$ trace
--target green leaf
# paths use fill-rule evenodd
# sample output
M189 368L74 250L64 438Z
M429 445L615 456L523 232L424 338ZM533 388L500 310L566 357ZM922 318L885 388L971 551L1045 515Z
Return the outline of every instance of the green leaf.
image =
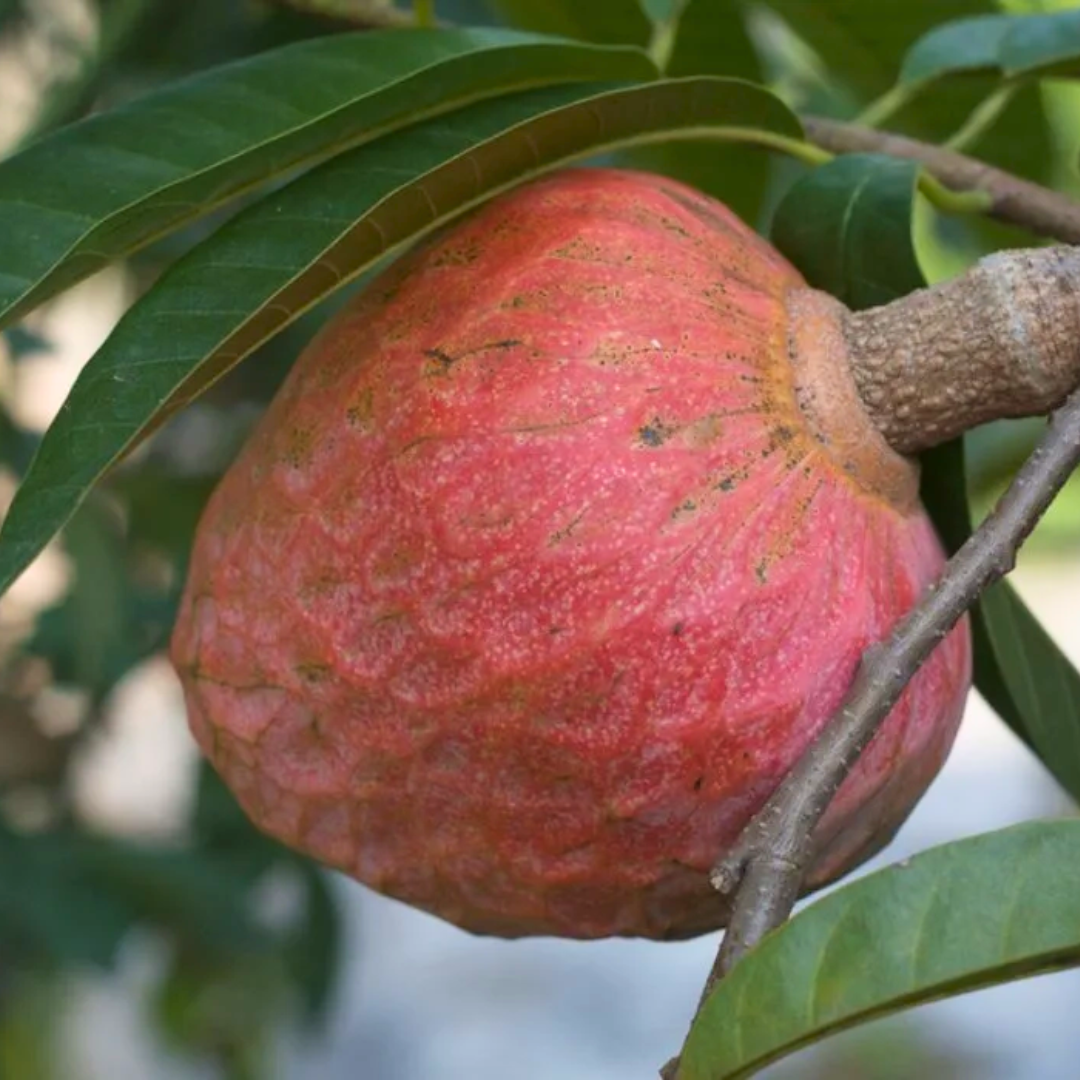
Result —
M16 424L5 409L0 405L0 460L13 471L16 477L22 478L40 443L40 437L36 432L25 429Z
M709 996L693 1026L682 1055L679 1080L733 1080L751 1075L768 1063L829 1034L904 1008L1020 978L1080 965L1080 820L1031 823L938 847L856 881L807 907L739 962Z
M159 848L108 841L86 844L81 860L103 894L121 896L144 920L182 937L188 943L212 956L255 952L270 946L270 933L255 920L251 902L251 879L244 866L234 865L231 859L192 849Z
M904 55L917 41L945 21L984 16L992 5L986 0L938 0L922 3L898 0L774 0L770 4L819 54L832 78L854 93L851 105L839 107L838 115L849 117L874 100L896 96L893 107L900 107L903 96L893 87ZM938 144L954 135L989 94L998 88L998 77L973 74L924 100L921 95L889 115L887 127ZM1037 94L1011 103L1009 132L979 143L979 156L993 164L1015 172L1019 160L1021 174L1042 183L1050 154L1045 117Z
M39 334L22 326L14 326L0 331L11 359L17 361L27 357L43 353L51 353L53 349L51 343L45 338Z
M665 73L672 77L706 74L712 74L758 81L761 77L761 69L757 54L747 31L743 6L738 0L688 0L679 15L675 38Z
M819 168L794 185L776 212L772 239L815 286L825 289L857 310L885 303L924 285L910 232L917 172L915 164L873 155L847 155ZM1080 800L1080 676L1006 582L986 592L972 611L975 685L999 715L1023 739L1069 792ZM971 533L962 441L956 441L923 454L921 497L949 553L955 552Z
M325 1017L326 1010L336 984L340 956L342 952L340 918L326 873L314 864L297 860L297 866L303 876L306 888L305 916L286 947L286 960L290 973L302 992L306 1018L311 1026L318 1026Z
M137 47L138 36L150 23L153 10L162 0L111 0L99 6L96 15L98 26L86 41L69 41L66 48L57 43L60 62L47 64L48 76L37 88L40 96L30 129L21 134L18 145L22 147L46 131L70 119L80 111L88 111L92 106L96 88L105 70L109 69L129 49Z
M512 25L525 30L594 42L642 46L648 45L652 32L651 20L638 0L489 0L489 7Z
M1066 791L1080 801L1080 676L1006 580L985 591L972 617L975 684L989 705L1038 756ZM970 436L924 454L922 498L949 552L957 550L972 532L965 480L965 446Z
M911 238L911 216L919 166L911 162L874 154L842 155L797 181L776 210L772 230L772 241L800 268L809 281L858 310L884 303L924 285Z
M559 87L478 104L449 118L433 120L337 158L245 211L179 262L130 311L82 372L41 446L0 530L0 593L65 522L100 475L137 440L277 331L398 245L432 229L497 192L555 166L589 154L653 138L708 133L712 138L751 142L800 132L796 118L769 92L741 81L699 78L609 90Z
M658 172L678 179L721 200L751 224L757 220L768 186L771 161L763 155L749 156L740 147L727 147L704 141L670 141L635 149L621 155L622 162L631 167ZM737 0L689 0L679 15L665 73L669 76L716 75L746 79L755 82L763 81L760 62L747 32L743 7Z
M947 23L929 32L912 46L903 61L900 78L901 83L925 82L949 75L979 71L992 71L1003 77L1080 75L1080 10L1073 9L1049 14L986 16Z
M987 675L980 679L977 668L976 684L988 701L1020 735L1026 734L1037 755L1061 784L1076 800L1080 801L1080 675L1007 582L986 591L980 603L981 622L996 661L995 675L1000 679L1000 687Z
M448 112L476 99L538 85L596 80L649 78L656 72L647 57L636 50L582 45L496 30L420 31L349 34L306 41L179 82L121 108L76 124L43 140L0 165L0 232L5 250L0 265L0 324L9 322L104 265L197 218L253 186L427 116Z
M1017 17L1014 25L1002 43L1001 56L1003 72L1006 76L1029 75L1037 74L1043 76L1080 75L1080 10L1070 10L1049 14Z
M903 60L898 81L902 83L924 82L954 73L1001 70L999 61L1001 44L1011 24L1013 17L1001 15L988 15L947 23L935 28L917 41L909 50Z
M26 649L29 654L47 657L55 681L87 691L97 704L119 679L141 656L134 646L130 617L133 603L132 585L125 560L121 523L117 515L99 500L88 500L70 522L64 533L64 547L74 570L72 585L60 601L42 613Z
M986 14L986 0L933 0L932 4L908 0L770 0L769 6L784 18L803 39L817 50L827 67L867 98L876 97L889 88L905 52L914 42L943 21Z
M83 964L110 967L122 940L138 915L127 899L101 887L88 872L85 860L88 843L76 835L61 833L22 835L10 831L0 823L0 950L7 956L27 955L32 962L44 957L60 965Z
M178 475L162 467L144 465L137 469L115 474L109 488L123 499L128 523L128 541L131 546L146 546L169 556L179 569L185 567L198 521L220 475Z

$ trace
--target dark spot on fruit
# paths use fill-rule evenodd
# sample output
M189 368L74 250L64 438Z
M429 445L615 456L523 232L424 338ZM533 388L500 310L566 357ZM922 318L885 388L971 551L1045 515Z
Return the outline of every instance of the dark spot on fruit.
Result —
M682 635L684 628L684 624L681 622L676 622L672 628L672 632L673 636L678 637Z
M701 790L704 782L704 776L700 776L693 782L693 789L696 793Z
M457 358L450 355L440 348L432 348L423 350L423 355L427 358L435 362L441 371L446 371L456 362Z
M490 343L487 347L494 349L508 349L522 345L524 343L519 339L506 339Z
M694 512L697 508L697 503L691 499L687 499L674 510L671 515L673 521L681 517Z
M716 489L726 492L732 491L736 486L736 480L732 477L729 476L722 479L715 485Z
M755 575L760 584L764 584L767 582L768 570L768 561L765 559L761 559L756 565L754 569Z
M307 662L296 665L295 669L296 673L301 679L310 684L315 684L324 680L331 670L328 665L316 662Z
M684 238L689 238L690 234L688 230L674 220L664 215L659 215L655 220L667 231L672 232Z
M283 455L283 462L293 468L299 468L304 465L309 458L314 444L314 434L310 429L298 428L292 431Z
M476 261L480 253L479 247L475 240L461 247L446 247L432 258L432 265L436 267L451 266L466 266Z
M553 626L549 628L549 635L556 636L564 632L566 628L561 626Z
M700 221L715 231L729 235L735 232L733 225L705 203L696 201L677 191L666 187L660 188L666 196Z
M361 391L356 400L346 411L346 419L348 424L353 427L364 427L370 422L373 413L374 391L372 387L366 387Z
M678 427L662 422L659 417L654 417L650 422L638 430L638 437L643 445L653 448L662 446L668 439L678 431Z
M786 444L793 440L796 433L791 427L784 425L780 425L775 429L774 434L776 441L781 444Z
M565 526L551 534L548 540L548 546L554 546L569 538L585 516L586 511L582 510Z

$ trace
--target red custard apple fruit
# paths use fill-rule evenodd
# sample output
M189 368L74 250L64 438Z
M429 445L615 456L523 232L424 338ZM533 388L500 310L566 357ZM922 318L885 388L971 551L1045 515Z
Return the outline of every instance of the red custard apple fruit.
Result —
M326 327L303 356L210 503L201 523L173 647L197 741L255 822L273 836L383 892L473 931L502 935L688 937L723 925L729 913L707 874L838 705L866 646L883 638L943 566L943 553L917 497L917 470L874 425L848 365L843 305L807 287L796 270L722 205L666 177L573 168L510 192L397 262ZM861 862L889 839L945 761L970 685L970 634L964 621L936 648L838 794L816 834L811 888Z

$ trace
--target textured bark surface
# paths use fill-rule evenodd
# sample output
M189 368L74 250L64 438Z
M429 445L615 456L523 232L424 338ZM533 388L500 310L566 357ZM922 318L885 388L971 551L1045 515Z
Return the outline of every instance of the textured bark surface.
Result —
M964 276L869 311L847 314L844 326L852 374L865 406L877 428L895 449L905 454L940 444L979 424L999 418L1038 415L1056 409L1080 380L1080 253L1069 247L1001 252L983 259Z
M253 818L270 833L376 888L478 932L682 937L722 926L727 914L709 883L709 871L837 706L867 645L882 638L943 565L940 548L919 506L879 490L833 454L833 440L799 408L785 298L805 287L793 269L719 204L664 178L586 169L559 174L498 199L373 282L310 346L211 503L201 524L173 646L197 739ZM815 883L837 874L887 840L940 767L954 737L971 676L968 631L962 623L915 678L820 825Z

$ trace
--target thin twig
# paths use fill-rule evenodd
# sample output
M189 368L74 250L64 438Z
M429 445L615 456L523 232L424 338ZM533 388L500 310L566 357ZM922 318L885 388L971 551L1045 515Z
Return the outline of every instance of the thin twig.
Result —
M740 892L718 961L721 975L765 934L784 920L791 909L809 858L809 837L862 750L868 744L916 671L981 593L1013 568L1017 551L1080 461L1080 393L1077 389L1051 419L1047 431L989 516L949 561L940 578L886 640L866 651L844 703L714 871L714 885L724 894Z
M1047 431L991 513L949 561L939 579L885 641L866 650L845 701L714 870L713 883L722 894L735 894L733 913L702 998L762 936L785 922L799 894L811 856L811 835L837 791L920 666L985 589L1006 575L1014 566L1017 551L1080 462L1080 388L1050 418ZM677 1077L677 1059L665 1065L662 1077Z
M991 196L992 202L986 213L997 220L1023 228L1035 234L1064 243L1080 244L1080 202L950 149L922 142L908 137L814 116L802 116L802 121L807 138L816 145L835 153L874 152L916 161L947 187L960 191L982 191Z

